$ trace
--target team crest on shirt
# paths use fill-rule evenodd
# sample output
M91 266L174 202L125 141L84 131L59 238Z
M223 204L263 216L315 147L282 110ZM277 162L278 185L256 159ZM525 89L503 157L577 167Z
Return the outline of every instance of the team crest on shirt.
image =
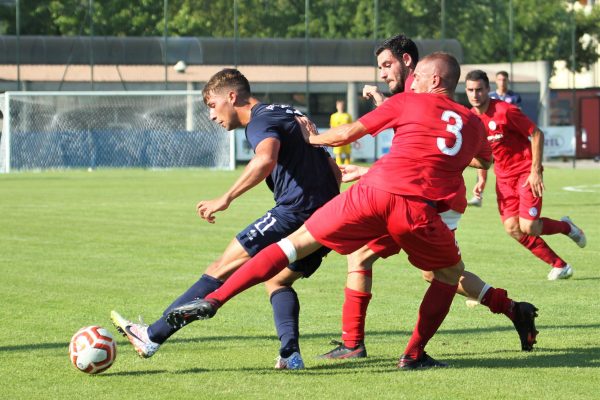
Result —
M490 120L488 124L488 128L493 131L496 130L497 126L496 122L492 120Z
M538 209L535 207L533 207L529 209L529 212L528 212L531 217L536 217L538 214Z
M253 229L251 229L246 235L249 241L251 241L255 238L257 237L257 231Z

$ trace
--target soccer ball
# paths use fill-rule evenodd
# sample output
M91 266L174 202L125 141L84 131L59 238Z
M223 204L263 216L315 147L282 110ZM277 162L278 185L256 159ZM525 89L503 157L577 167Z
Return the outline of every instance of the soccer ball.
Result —
M99 326L88 326L81 329L75 333L70 342L69 353L72 364L80 371L90 374L100 373L108 369L113 363L116 357L116 343L109 331Z

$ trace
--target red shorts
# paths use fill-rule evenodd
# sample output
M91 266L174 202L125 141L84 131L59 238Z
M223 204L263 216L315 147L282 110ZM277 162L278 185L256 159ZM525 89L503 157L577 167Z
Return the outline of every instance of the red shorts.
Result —
M393 239L390 235L385 235L385 236L378 238L367 243L367 247L382 258L387 258L400 252L401 248ZM463 214L453 210L449 210L444 212L438 212L443 221L454 234L458 226L458 223Z
M367 243L368 248L370 249L380 257L383 258L387 258L393 255L398 254L401 250L400 246L396 243L390 235L385 235Z
M530 173L525 173L516 177L504 178L496 178L496 189L498 209L503 222L510 217L518 217L529 220L535 220L540 217L542 208L542 197L534 197L531 188L528 184L523 187Z
M349 254L369 243L391 243L384 237L389 236L397 246L408 254L409 261L418 268L425 270L431 270L449 267L457 264L461 259L459 249L452 232L437 213L437 209L420 199L393 194L357 183L319 209L305 222L305 226L318 242L341 254Z

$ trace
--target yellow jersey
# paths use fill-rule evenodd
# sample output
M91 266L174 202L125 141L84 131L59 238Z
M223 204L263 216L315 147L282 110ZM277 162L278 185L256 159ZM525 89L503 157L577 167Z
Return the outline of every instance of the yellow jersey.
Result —
M332 128L345 124L350 123L352 122L352 118L349 113L345 113L336 112L331 115L330 120L330 127Z

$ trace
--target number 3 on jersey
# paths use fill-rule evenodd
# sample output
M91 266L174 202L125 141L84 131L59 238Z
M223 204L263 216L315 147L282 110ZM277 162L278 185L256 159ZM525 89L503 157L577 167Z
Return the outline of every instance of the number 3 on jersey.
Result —
M462 135L461 130L463 126L463 122L461 117L456 113L452 111L447 110L443 112L441 118L442 120L449 123L446 126L446 130L451 133L455 135L456 139L455 144L451 147L447 147L445 138L437 137L437 145L439 149L442 153L447 155L452 156L456 155L459 151L462 145ZM454 120L454 124L449 124L451 118Z

